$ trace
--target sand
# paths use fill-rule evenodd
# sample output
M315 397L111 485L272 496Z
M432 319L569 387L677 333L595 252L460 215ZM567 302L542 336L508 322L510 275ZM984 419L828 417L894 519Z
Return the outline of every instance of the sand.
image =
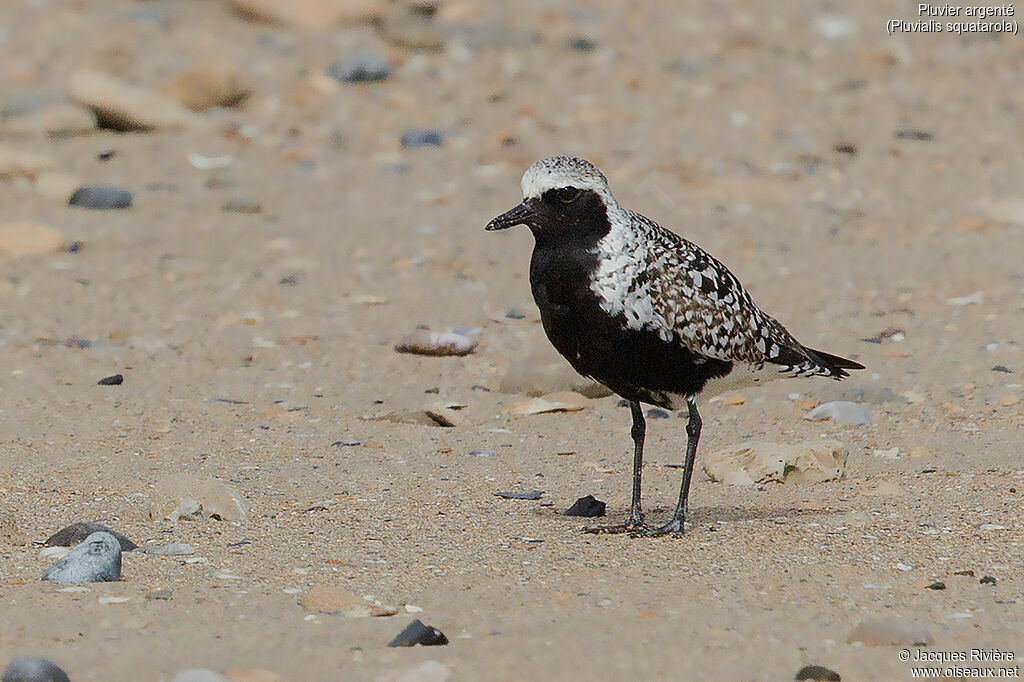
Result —
M0 146L44 156L60 174L133 192L130 210L72 209L40 179L0 178L0 223L31 222L58 230L77 250L0 257L0 665L17 655L46 655L79 680L164 680L187 668L263 668L287 680L374 680L433 659L458 680L594 679L784 680L808 663L824 664L849 680L911 679L897 648L847 643L859 622L885 616L927 628L938 651L998 648L1024 656L1022 583L1024 218L1019 149L1024 132L1021 40L1013 35L886 34L888 19L917 20L913 10L875 1L823 8L801 2L575 7L560 3L443 3L444 50L424 53L386 41L368 24L318 30L245 21L219 2L8 3L0 19L0 104L31 95L63 104L74 69L98 69L152 90L210 54L237 65L253 91L240 107L196 114L198 125L150 132L0 137ZM695 475L686 537L646 539L583 534L580 528L625 517L629 500L629 413L608 396L572 413L510 416L521 397L496 390L511 361L543 340L526 275L532 240L527 230L485 234L487 220L519 202L519 177L532 160L558 153L580 154L602 167L620 201L690 238L726 262L760 303L807 345L857 359L869 368L848 381L786 380L743 392L744 404L704 403L702 452L758 440L783 443L824 438L842 441L851 452L844 480L803 485L726 486ZM101 522L143 544L190 543L204 561L125 554L121 580L70 593L38 579L50 563L32 543L79 519ZM239 492L249 511L244 521L151 520L156 484L181 473L218 478ZM685 442L685 418L649 421L644 503L653 521L670 515ZM311 613L299 605L304 592L323 585L424 611L369 619ZM480 328L478 349L466 357L421 357L392 350L415 326ZM374 48L392 62L392 76L379 84L342 84L324 75L330 63L361 48ZM803 420L809 406L833 399L860 399L873 414L869 427ZM389 650L386 645L414 616L443 630L446 647ZM367 419L458 402L453 428ZM401 149L399 137L411 125L442 130L442 146ZM603 521L557 514L588 493L609 504ZM225 170L197 170L188 152L233 159ZM544 491L539 501L498 499L498 490ZM223 212L229 199L261 204L261 212ZM592 51L570 50L567 39L590 37ZM119 372L123 385L95 384Z

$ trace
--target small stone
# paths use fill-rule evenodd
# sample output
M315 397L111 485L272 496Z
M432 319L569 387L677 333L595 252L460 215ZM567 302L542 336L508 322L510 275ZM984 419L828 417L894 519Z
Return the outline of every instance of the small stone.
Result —
M435 129L415 128L407 128L402 134L400 140L400 145L404 148L417 148L425 146L441 146L443 143L443 135L440 131Z
M782 444L754 441L740 445L718 450L703 458L702 467L705 473L715 481L735 485L752 485L756 483L778 482L788 484L837 480L844 476L848 452L843 444L835 441L816 441Z
M986 531L995 530L1005 530L1005 526L998 524L990 523L986 523L977 524L976 528L980 530Z
M1001 396L997 401L997 404L1002 407L1007 407L1016 405L1020 403L1020 399L1018 396L1010 394Z
M0 676L0 682L70 682L68 675L57 665L45 658L31 657L14 657Z
M73 548L71 552L48 569L41 578L45 581L75 583L110 581L119 581L121 570L121 547L116 537L108 532L96 532L91 534L80 544Z
M162 87L161 92L192 111L204 111L219 106L224 107L235 106L247 98L251 90L246 78L235 65L219 57L211 57L193 65L173 78Z
M565 44L567 48L573 51L586 53L593 52L596 48L596 44L594 40L583 36L579 36L568 39Z
M590 517L600 517L605 515L606 507L606 503L598 500L592 495L588 495L585 497L578 498L574 504L562 513L567 516Z
M903 563L904 562L898 562L895 566L898 570L902 571L907 572L915 570L915 566Z
M0 252L16 257L22 257L55 252L61 247L64 241L63 236L58 230L42 224L23 222L0 225Z
M985 296L983 291L978 291L967 295L947 299L947 303L951 305L962 306L974 304L983 304L985 300Z
M990 575L986 575L979 579L979 584L986 585L996 585L997 581L995 577Z
M541 498L543 492L534 490L535 491L523 492L499 491L494 493L494 495L504 499L529 500L536 500Z
M833 151L839 153L848 155L853 156L857 154L858 149L856 145L849 143L838 143L833 146Z
M103 378L98 381L96 385L103 385L108 386L115 385L119 385L123 384L124 379L123 375L119 374L115 374Z
M506 411L512 415L523 416L559 412L573 412L585 409L590 403L590 399L580 394L569 391L556 392L514 404Z
M974 577L976 573L971 569L966 569L962 570L954 571L953 575L957 576L961 576Z
M258 214L263 212L263 207L261 203L255 200L240 198L228 199L222 206L222 211L247 214Z
M911 622L887 618L861 622L852 630L847 639L847 643L860 642L868 646L927 646L932 644L932 637L923 627Z
M319 586L311 588L300 600L301 605L306 611L323 613L331 615L343 615L349 618L388 617L398 613L398 608L376 600L372 602L331 586Z
M153 545L138 547L135 552L156 556L178 556L189 555L195 553L194 547L186 543L175 542L164 545Z
M393 349L400 353L406 353L435 356L462 356L470 354L477 347L477 342L468 336L451 331L443 332L436 332L425 329L418 329L398 342Z
M146 593L145 598L147 600L156 601L167 600L171 600L173 595L171 590L165 589L160 589Z
M410 647L418 644L426 646L448 645L448 639L439 629L424 624L419 619L415 619L402 630L387 646L392 647Z
M668 412L662 409L658 408L652 408L647 410L645 414L647 418L652 419L668 419L670 416Z
M73 72L68 80L71 97L93 110L100 126L120 131L146 131L163 128L183 128L195 125L198 120L195 114L171 98L144 88L126 83L115 77L104 73L84 69Z
M895 137L898 139L904 139L916 141L930 141L934 139L934 134L928 131L910 128L903 129L900 129L895 132Z
M66 547L72 547L81 543L94 533L101 532L108 533L117 539L123 552L136 550L137 545L126 536L103 525L90 522L76 522L54 533L44 542L44 546L51 547L57 546Z
M172 678L170 682L230 682L227 678L216 672L206 669L190 669L177 674Z
M131 207L133 199L132 193L128 191L106 186L84 186L75 190L68 200L68 205L97 210L125 209Z
M487 449L476 449L478 450L473 450L468 453L472 456L485 457L492 457L496 454L493 450Z
M168 477L157 483L153 492L153 503L150 513L150 519L176 521L180 519L197 520L213 519L227 521L240 521L246 519L246 507L241 497L235 490L214 478L193 476L189 474L177 474Z
M809 420L821 420L832 419L835 423L842 424L865 425L870 424L872 420L871 415L864 406L858 403L843 401L834 401L821 404L803 417Z
M798 681L813 681L836 682L841 682L841 676L836 672L830 669L820 665L806 665L797 672L794 679Z
M1002 365L996 365L991 368L991 371L1000 372L1009 374L1014 372L1007 367Z
M118 596L100 596L98 599L98 603L102 605L118 604L125 603L130 601L130 597Z
M947 589L945 583L940 581L936 581L927 585L925 589L940 591Z
M337 80L346 83L367 83L385 81L390 74L390 64L378 52L371 50L360 50L347 57L336 61L329 66L327 70L328 75Z

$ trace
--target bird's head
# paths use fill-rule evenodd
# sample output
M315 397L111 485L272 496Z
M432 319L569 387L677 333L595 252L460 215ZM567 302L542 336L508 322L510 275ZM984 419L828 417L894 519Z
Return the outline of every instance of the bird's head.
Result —
M604 176L598 168L583 159L563 156L558 156L537 161L526 170L521 182L523 202L490 221L485 229L489 231L506 229L520 224L528 226L536 237L563 235L567 237L606 227L609 208L616 205Z

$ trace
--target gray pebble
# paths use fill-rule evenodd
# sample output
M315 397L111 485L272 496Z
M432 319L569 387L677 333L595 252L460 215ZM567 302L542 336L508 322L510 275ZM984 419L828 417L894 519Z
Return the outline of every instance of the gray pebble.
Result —
M439 131L435 129L413 128L408 128L401 134L400 143L403 148L416 148L426 146L441 146L443 142L443 134Z
M68 205L100 210L121 209L129 208L132 204L133 197L131 192L115 188L102 186L84 186L75 190L68 201Z
M810 420L817 420L832 419L835 423L840 424L866 425L872 423L871 415L864 406L857 403L845 401L834 401L819 405L808 413L804 418Z
M121 546L116 537L108 532L95 532L88 536L85 541L75 547L63 558L50 567L42 576L42 580L56 582L75 583L113 581L119 580L121 571Z
M390 74L390 65L378 52L371 50L359 50L346 58L337 60L330 65L327 70L328 75L339 81L347 83L372 82L379 82L387 79Z
M57 665L45 658L31 657L17 657L12 659L0 677L0 682L70 682L68 675Z
M122 551L132 551L138 546L126 536L103 525L90 522L76 522L58 531L52 535L44 542L44 546L54 546L73 547L81 543L92 534L98 532L104 532L112 535L119 541Z
M192 554L196 551L191 545L184 543L174 542L164 545L155 545L139 547L136 551L140 553L159 556L176 556Z

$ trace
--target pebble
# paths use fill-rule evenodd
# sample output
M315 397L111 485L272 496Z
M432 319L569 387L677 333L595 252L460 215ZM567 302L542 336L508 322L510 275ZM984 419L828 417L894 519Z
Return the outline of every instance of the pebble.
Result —
M426 625L420 619L415 619L393 638L388 647L409 647L419 644L425 646L447 645L449 640L438 628Z
M125 209L131 207L133 199L132 193L126 190L103 186L83 186L75 190L68 200L68 205L97 210Z
M572 506L562 513L567 516L590 517L600 517L605 515L606 507L606 503L598 500L592 495L588 495L585 497L578 498Z
M535 490L534 491L524 492L499 491L494 493L494 495L504 499L529 500L536 500L541 498L543 492Z
M569 391L564 391L545 395L514 404L507 411L510 415L522 416L558 412L573 412L585 409L590 404L590 399L580 394Z
M135 550L138 546L126 536L103 525L91 522L76 522L58 531L45 540L44 546L51 547L57 546L66 547L72 547L78 545L94 533L99 532L109 533L117 539L123 552Z
M587 53L593 52L596 48L596 44L594 40L583 36L578 36L567 39L565 44L568 49L573 51Z
M847 643L860 642L868 646L930 646L933 641L931 635L922 627L915 623L891 618L884 618L859 622L853 629L847 639Z
M206 669L190 669L177 674L172 678L170 682L231 682L226 677L216 672Z
M195 114L171 98L145 88L129 84L113 76L101 72L82 69L72 73L69 79L69 89L71 97L92 110L100 126L120 131L148 131L156 129L173 129L193 126L199 120Z
M135 550L136 552L156 556L178 556L189 555L195 553L194 547L186 543L176 542L163 545L153 545L140 547Z
M947 589L945 583L940 581L936 581L926 586L926 589L940 591Z
M360 50L345 58L337 60L328 67L327 72L329 76L341 82L348 83L359 83L378 82L386 80L390 74L390 64L377 52L373 50Z
M1007 367L1002 365L996 365L991 368L991 371L999 372L1004 373L1013 373L1013 371Z
M979 584L986 585L996 585L997 583L996 578L990 575L986 575L979 579Z
M145 598L147 600L155 601L164 600L171 600L173 595L172 591L167 589L159 589L146 593Z
M55 252L63 245L64 239L61 232L51 227L37 223L25 222L16 222L0 226L0 252L15 257L22 257Z
M331 586L316 586L307 591L300 601L301 606L307 611L336 615L343 615L349 618L388 617L398 613L398 608L382 603L378 600L368 600Z
M991 530L1005 530L1005 526L999 524L989 523L983 523L976 525L977 529L986 531Z
M833 401L819 405L803 417L808 420L822 420L831 419L838 424L866 425L871 423L872 419L867 409L862 404L846 401Z
M448 682L451 678L452 672L449 667L437 661L429 660L418 665L383 676L378 678L378 682Z
M963 296L946 299L948 304L958 306L962 306L974 304L983 304L985 300L985 296L983 291L977 291L973 293Z
M108 532L94 532L63 558L46 570L42 577L44 581L77 583L109 581L118 581L121 573L121 547L116 537Z
M658 408L651 408L646 411L646 417L650 419L668 419L670 416L668 412L662 409Z
M895 133L895 137L899 139L904 139L918 141L930 141L934 139L934 133L924 130L909 128L904 129L898 129Z
M835 441L813 441L781 444L757 441L748 442L715 451L702 458L702 470L715 481L733 485L753 485L759 483L775 482L788 484L826 481L840 479L844 476L848 452L842 443Z
M215 107L226 107L238 105L249 96L251 89L244 74L233 64L219 57L211 57L194 64L170 80L161 88L161 92L185 107L193 111L205 111Z
M119 374L115 374L103 378L97 381L97 385L119 385L123 384L124 379L123 375Z
M180 519L202 520L243 521L246 517L247 513L245 504L238 492L215 478L194 476L190 474L175 474L158 482L154 488L150 519L176 521Z
M813 681L836 682L841 682L841 677L839 673L821 665L806 665L797 672L794 679L798 681Z
M129 602L131 597L116 596L100 596L98 599L98 603L102 605L117 604Z
M1004 407L1007 407L1016 405L1020 403L1020 399L1018 396L1010 394L1001 396L997 401L997 405Z
M472 353L478 344L477 341L468 336L451 331L443 332L437 332L426 329L418 329L399 341L394 348L396 352L435 356L464 356Z
M0 676L0 682L70 682L68 675L58 666L48 659L36 657L14 657Z
M222 211L247 214L258 214L263 212L263 205L256 200L240 198L227 200L222 206Z
M407 128L402 134L400 138L400 143L403 148L417 148L427 146L441 146L443 142L443 135L441 131L435 129L419 128Z

